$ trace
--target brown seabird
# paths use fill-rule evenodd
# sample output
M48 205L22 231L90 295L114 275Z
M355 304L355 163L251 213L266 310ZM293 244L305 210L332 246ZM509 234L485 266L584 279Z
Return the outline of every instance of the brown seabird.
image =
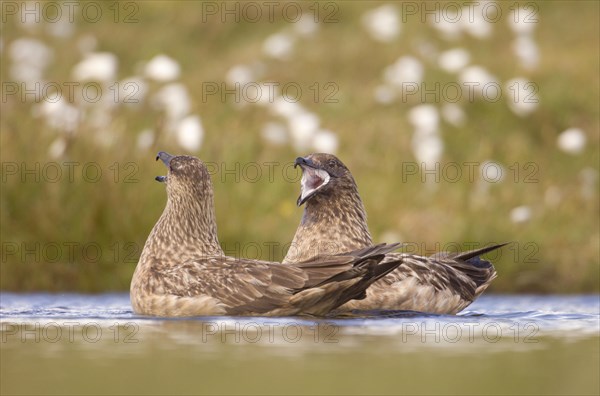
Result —
M264 261L240 259L225 256L218 241L213 200L213 189L208 170L201 160L188 156L173 156L161 151L157 156L169 169L167 176L158 176L157 180L166 184L168 198L165 209L149 235L134 273L130 288L131 303L135 313L159 316L254 315L268 316L324 315L353 298L364 298L366 288L401 264L399 260L382 262L386 254L397 248L398 244L362 247L349 253L327 256L291 265Z
M369 287L366 299L351 301L340 307L340 311L357 309L364 310L380 309L411 310L431 313L454 314L465 308L484 292L496 275L493 265L478 256L505 245L501 244L466 252L458 253L443 252L427 257L404 253L391 253L386 255L386 260L403 260L402 265ZM335 155L319 153L296 159L295 164L302 168L301 193L297 202L298 206L305 204L303 216L283 263L290 264L328 254L369 246L373 244L367 224L367 216L354 179L347 167Z

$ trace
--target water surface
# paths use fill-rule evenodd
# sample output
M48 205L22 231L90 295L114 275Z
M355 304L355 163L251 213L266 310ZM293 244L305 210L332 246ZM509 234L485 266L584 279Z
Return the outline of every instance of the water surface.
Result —
M277 394L320 393L355 394L363 393L412 394L450 393L469 394L600 394L600 296L484 296L457 316L424 314L415 312L366 312L352 318L268 318L210 317L183 319L161 319L138 316L131 311L128 294L83 295L79 294L21 294L1 293L0 298L1 394L36 393L46 394L149 393Z

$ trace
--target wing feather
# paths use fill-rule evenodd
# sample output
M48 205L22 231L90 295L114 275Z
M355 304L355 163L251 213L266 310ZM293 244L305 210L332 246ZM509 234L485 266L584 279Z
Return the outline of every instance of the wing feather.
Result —
M348 254L327 257L296 265L291 265L255 260L246 260L223 256L206 257L167 267L158 263L150 268L153 274L149 292L156 294L161 294L192 298L206 296L216 299L229 315L260 314L274 312L296 314L307 308L313 313L326 312L341 305L351 299L364 297L364 291L372 283L400 265L400 260L387 260L386 265L379 265L384 258L385 253L396 247L379 245ZM309 302L314 300L319 302L314 310Z

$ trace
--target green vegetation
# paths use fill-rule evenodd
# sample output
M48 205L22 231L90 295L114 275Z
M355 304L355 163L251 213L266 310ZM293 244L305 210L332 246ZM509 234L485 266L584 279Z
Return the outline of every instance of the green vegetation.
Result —
M294 27L276 13L274 22L222 22L217 16L204 20L200 2L137 2L136 23L115 23L107 7L102 19L92 24L77 16L72 36L53 37L42 20L38 29L27 30L12 16L2 25L2 92L0 132L2 171L0 219L2 246L0 289L13 291L70 290L96 292L127 289L140 251L167 198L163 187L152 179L166 170L153 159L158 150L196 155L221 167L213 178L220 240L228 252L257 257L279 260L299 221L303 210L295 206L299 185L296 171L282 172L296 156L311 153L311 148L298 152L291 144L277 145L260 137L264 123L277 120L266 106L235 104L231 94L224 101L217 95L202 96L207 82L222 83L230 67L260 63L261 74L255 81L295 82L303 88L300 104L320 117L322 128L333 131L339 139L338 154L355 176L368 212L370 227L376 241L392 238L410 243L409 248L424 254L450 246L516 241L495 260L499 275L490 292L599 292L599 172L599 2L539 2L539 19L533 35L539 47L540 64L530 72L519 67L511 48L514 36L506 21L511 3L502 3L504 15L489 38L479 39L467 35L454 41L445 41L431 25L409 17L397 39L387 43L374 41L365 32L360 17L378 4L367 2L339 3L336 23L321 23L314 35L297 39L288 60L272 59L262 54L263 41L270 35ZM181 64L180 82L188 89L192 103L190 113L200 115L205 133L200 150L186 153L165 125L165 115L154 107L150 98L165 84L148 80L148 94L137 106L117 103L107 111L109 122L94 123L94 105L75 100L72 104L84 113L72 134L54 130L42 118L33 116L43 103L8 94L6 83L21 83L11 75L10 43L21 37L36 38L55 52L42 80L61 84L75 81L71 70L81 59L81 38L94 36L98 42L95 51L114 53L118 59L117 81L140 74L140 63L164 53ZM539 107L524 118L512 113L504 96L498 102L462 99L459 103L467 118L461 127L441 122L441 135L445 148L440 160L439 183L432 175L407 173L408 167L417 162L410 146L414 131L407 116L411 108L424 102L417 96L385 105L374 101L373 90L383 82L383 70L402 56L411 55L423 62L425 84L456 82L457 77L440 69L421 49L432 48L439 52L459 46L470 51L472 65L482 65L503 83L521 76L538 87ZM504 180L493 184L467 177L465 163L476 162L478 171L487 160L503 164ZM559 133L573 126L584 131L588 142L580 154L565 153L556 146ZM138 148L138 135L147 128L155 130L158 136L150 148ZM522 205L531 209L529 218L519 223L511 220L511 210ZM48 150L61 135L67 147L61 155L52 158ZM331 82L339 89L335 95L336 103L325 103L325 84ZM447 164L458 164L464 173L456 181ZM263 173L259 179L245 165L257 162ZM267 177L269 163L276 163L272 178ZM318 101L309 87L318 82ZM223 172L223 166L238 170L235 174ZM444 100L427 99L439 108ZM313 3L302 3L305 13Z

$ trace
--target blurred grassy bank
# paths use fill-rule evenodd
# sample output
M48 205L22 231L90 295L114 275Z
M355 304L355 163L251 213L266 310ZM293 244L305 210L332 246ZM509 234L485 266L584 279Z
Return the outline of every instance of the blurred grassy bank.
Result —
M77 15L70 34L52 36L44 19L36 26L23 26L15 16L3 21L1 73L4 97L1 104L0 133L2 172L0 204L2 250L0 289L15 291L48 290L102 291L127 289L144 242L166 201L164 187L152 179L166 170L153 160L157 150L193 154L213 164L219 237L227 253L277 260L282 258L303 211L294 205L299 191L298 174L287 166L298 155L308 154L312 148L297 149L287 142L280 145L260 137L264 124L275 120L268 108L253 104L240 105L230 96L206 95L206 82L222 84L233 65L254 65L256 81L294 82L304 89L299 103L319 116L322 128L333 131L339 140L338 155L353 172L369 214L369 224L377 242L390 239L408 242L410 250L426 254L442 249L516 241L494 259L499 276L490 289L494 292L549 292L564 293L599 292L599 195L597 182L599 165L599 3L580 1L575 8L567 2L539 2L534 36L541 54L538 67L528 70L519 67L511 48L514 37L506 21L511 3L501 3L504 17L492 26L493 33L485 40L466 35L447 41L428 23L409 17L395 40L383 43L372 40L361 26L364 13L382 3L364 2L336 3L336 23L320 23L315 34L294 40L294 51L286 58L276 59L263 55L263 41L271 35L295 27L276 12L274 22L226 21L205 15L199 2L136 2L135 22L123 23L124 8L116 24L107 7L104 18L92 23ZM141 63L163 53L180 63L179 81L189 90L191 113L200 115L204 131L201 148L191 152L183 149L165 124L164 110L157 109L151 98L165 84L148 80L144 88L148 95L136 105L122 104L122 97L103 109L103 122L94 119L98 105L75 100L71 104L81 110L76 126L66 131L50 126L43 116L43 102L6 91L18 84L9 52L14 41L24 37L42 41L53 53L39 82L73 83L73 67L82 59L81 48L93 41L97 52L110 52L119 59L115 82L140 74ZM457 77L441 70L428 54L458 47L469 49L471 64L484 66L502 82L521 76L538 87L539 107L524 117L514 114L505 101L460 101L466 120L459 126L444 122L440 130L445 147L434 175L408 172L417 161L411 149L413 131L408 115L411 108L424 102L419 96L386 104L375 102L373 92L382 81L383 70L401 56L412 55L424 63L424 81L429 84L455 82ZM572 127L583 129L588 143L577 155L559 150L556 143L560 132ZM479 172L488 160L503 165L504 177L497 183L482 182ZM140 133L153 130L154 142L140 145ZM424 99L441 108L445 99L428 96ZM333 103L324 99L332 86L336 89ZM457 164L463 175L457 178L448 164ZM467 176L470 162L476 163L474 179ZM304 13L314 12L310 3L299 3ZM104 95L113 95L110 82L104 85ZM247 164L257 164L261 177Z

